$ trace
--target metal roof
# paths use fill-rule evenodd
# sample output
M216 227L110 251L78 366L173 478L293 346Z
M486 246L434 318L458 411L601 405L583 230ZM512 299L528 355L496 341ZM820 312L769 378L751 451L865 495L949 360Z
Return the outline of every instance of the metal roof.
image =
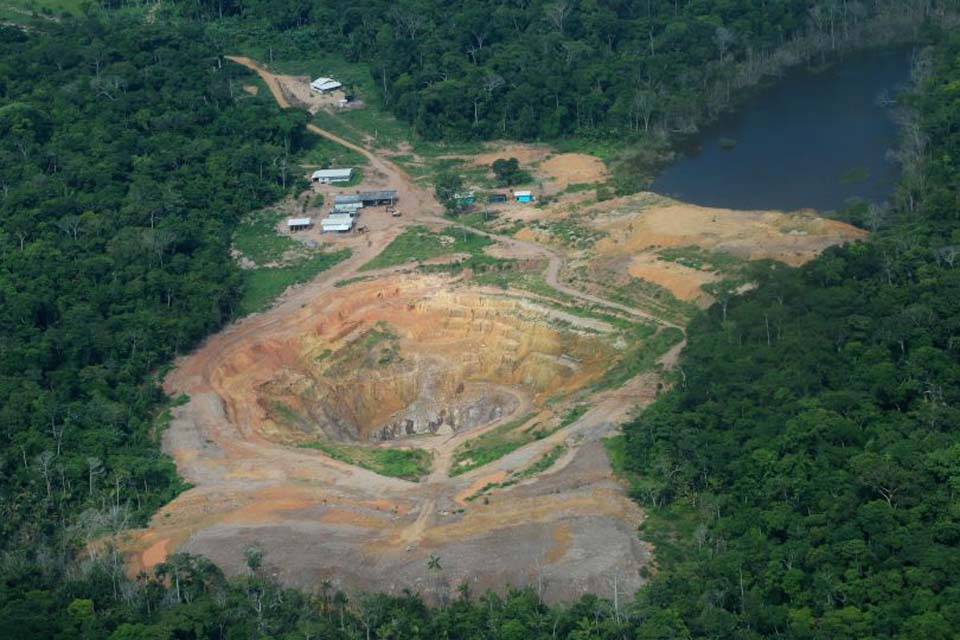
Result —
M343 85L334 79L325 77L321 77L314 80L310 83L311 88L320 91L328 91L339 88Z
M309 226L311 223L311 218L291 218L293 219L288 219L287 223L288 227L297 226Z
M375 200L379 200L396 199L397 191L393 190L386 190L382 191L375 191L361 192L359 195L362 201Z
M335 195L334 202L339 205L339 204L362 203L362 199L360 194L338 194L340 195Z
M330 178L346 178L348 179L352 176L353 168L346 168L344 169L324 169L315 171L312 175L313 179Z
M515 191L514 194L516 197L531 196L532 196L532 192L528 190L523 190L525 191Z

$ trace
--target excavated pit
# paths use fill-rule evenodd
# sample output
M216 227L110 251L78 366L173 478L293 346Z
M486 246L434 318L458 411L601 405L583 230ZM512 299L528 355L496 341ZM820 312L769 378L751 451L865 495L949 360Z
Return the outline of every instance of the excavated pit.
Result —
M254 398L247 421L269 438L285 441L324 438L356 442L382 441L428 434L450 434L491 423L556 394L573 392L596 378L617 358L616 333L608 324L585 320L527 301L469 288L442 291L433 278L420 277L391 282L359 283L335 292L335 297L312 304L295 329L231 355L217 371L222 394L237 419L244 420L243 404Z

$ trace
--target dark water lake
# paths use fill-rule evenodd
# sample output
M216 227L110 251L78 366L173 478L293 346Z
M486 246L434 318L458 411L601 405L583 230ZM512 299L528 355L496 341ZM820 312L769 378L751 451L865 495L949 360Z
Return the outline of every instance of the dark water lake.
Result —
M747 101L743 107L703 131L681 158L663 171L653 184L652 191L699 205L741 209L771 209L792 210L809 207L823 211L840 209L854 198L880 203L892 194L900 170L887 157L887 151L897 146L897 130L889 107L879 104L878 98L884 91L891 95L908 83L911 50L900 50L863 53L841 61L821 72L795 69Z

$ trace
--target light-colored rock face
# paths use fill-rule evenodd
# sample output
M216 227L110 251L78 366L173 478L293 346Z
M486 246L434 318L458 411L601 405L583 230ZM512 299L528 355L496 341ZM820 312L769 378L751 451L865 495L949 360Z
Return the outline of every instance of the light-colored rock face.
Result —
M487 424L513 413L524 399L538 403L558 393L570 393L596 379L617 358L615 332L609 327L591 322L578 326L575 319L546 307L475 289L436 291L423 279L386 292L379 286L360 284L345 288L337 303L305 318L302 332L248 347L225 362L218 372L222 386L234 396L252 394L260 413L259 427L265 436L287 442L324 436L345 441L381 441L424 434L453 433Z

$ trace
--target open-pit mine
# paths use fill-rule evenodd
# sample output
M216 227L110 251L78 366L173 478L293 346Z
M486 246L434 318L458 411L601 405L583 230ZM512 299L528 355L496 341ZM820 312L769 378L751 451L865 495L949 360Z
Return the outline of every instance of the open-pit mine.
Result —
M263 550L265 570L285 584L313 590L326 583L351 592L417 590L432 601L447 599L464 583L474 592L530 585L547 601L569 600L587 592L626 596L642 586L654 552L638 535L643 513L612 473L603 440L655 397L683 345L682 326L691 311L712 301L704 287L738 272L741 262L764 257L799 265L829 245L861 237L860 230L807 213L731 212L690 206L648 195L597 203L584 190L565 194L567 183L605 179L602 163L576 153L550 156L547 148L511 149L510 154L528 158L555 199L548 207L506 202L475 232L490 240L476 264L497 263L499 279L484 281L468 268L431 260L426 270L411 262L363 272L363 267L415 224L439 234L467 234L457 220L443 217L433 196L388 159L309 124L311 130L363 155L369 162L365 184L398 192L402 218L376 208L362 214L367 233L299 238L353 253L312 281L288 290L269 310L240 319L181 360L164 381L165 391L180 400L162 442L191 486L122 543L134 572L152 567L174 552L203 553L231 574L245 571L244 551L255 545ZM281 105L288 105L284 81L243 58L236 60L257 70Z

